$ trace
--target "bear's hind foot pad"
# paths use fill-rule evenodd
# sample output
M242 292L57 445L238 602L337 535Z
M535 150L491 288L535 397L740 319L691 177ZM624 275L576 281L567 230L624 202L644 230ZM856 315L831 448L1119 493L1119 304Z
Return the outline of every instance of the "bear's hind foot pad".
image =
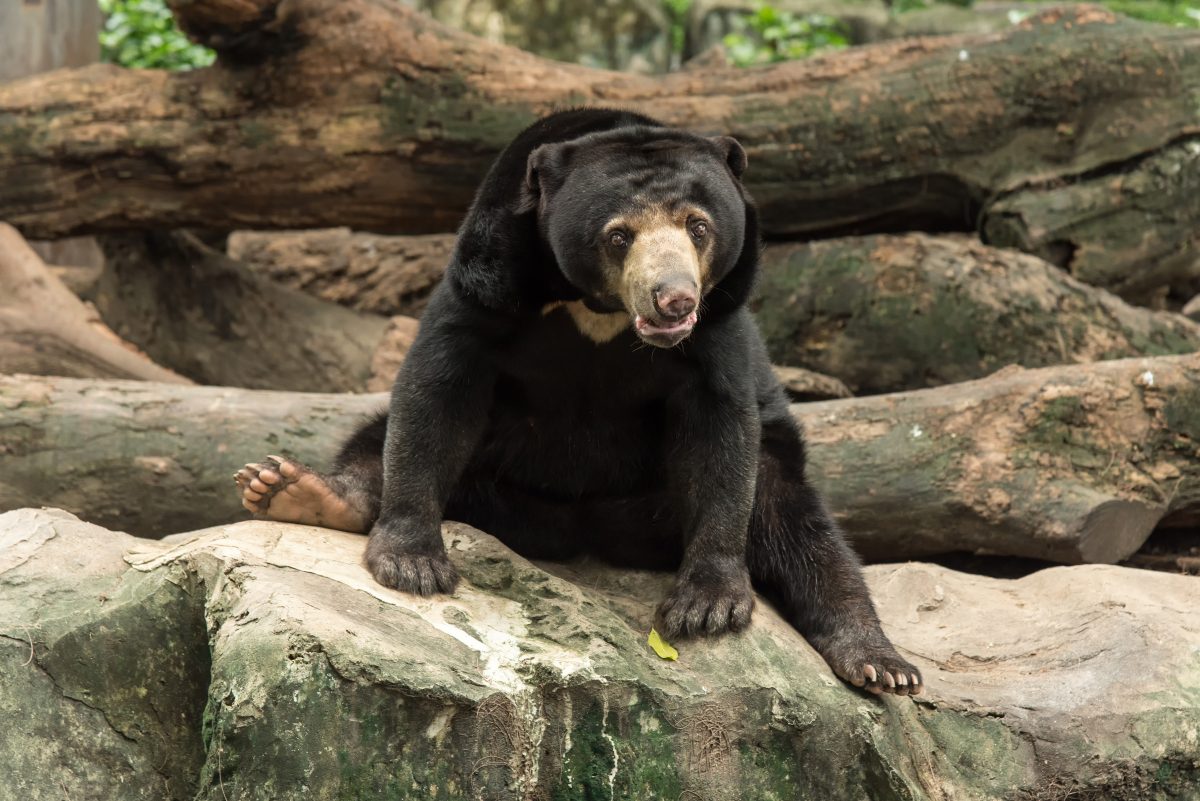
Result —
M365 531L365 523L361 514L334 490L325 478L301 464L278 456L268 456L261 463L249 463L235 474L234 479L240 490L243 507L261 519L323 527L358 533Z

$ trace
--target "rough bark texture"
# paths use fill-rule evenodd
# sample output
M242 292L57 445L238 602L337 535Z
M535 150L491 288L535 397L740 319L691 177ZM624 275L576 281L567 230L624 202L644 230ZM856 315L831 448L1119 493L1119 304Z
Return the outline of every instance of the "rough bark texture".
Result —
M1059 180L1037 181L1012 192L992 204L981 229L985 238L996 245L1019 248L1047 259L1087 283L1106 288L1132 300L1143 302L1159 300L1170 290L1183 301L1200 278L1200 137L1192 136L1127 163L1120 169L1097 168L1066 182ZM1078 133L1072 129L1064 134L1074 138ZM1200 98L1200 92L1194 90L1191 96Z
M1192 512L1200 501L1200 353L1186 356L1122 360L1067 367L1024 370L1012 367L986 379L941 388L797 407L808 429L814 470L833 510L864 555L873 559L888 559L899 553L916 556L952 550L1015 555L1064 562L1118 562L1138 549L1164 515Z
M365 315L274 284L207 246L190 233L161 233L106 235L102 240L107 265L92 297L103 318L125 338L146 350L155 360L199 382L208 384L303 391L362 391L372 375L372 361L389 323L384 318Z
M809 431L812 476L861 553L872 560L899 559L955 551L1004 554L1065 562L1116 562L1136 551L1164 515L1200 509L1200 358L1199 354L1034 370L1012 369L987 379L942 389L799 405L793 410ZM338 396L45 379L0 379L0 455L0 510L29 505L59 505L101 524L149 536L235 520L243 516L230 476L242 462L281 451L317 467L327 465L341 440L363 417L386 407L386 396Z
M230 257L245 264L252 270L282 284L349 307L378 314L419 316L428 301L428 297L444 273L454 246L455 236L451 234L396 237L353 232L346 228L310 231L278 232L240 231L230 235L227 246Z
M892 42L761 69L702 69L650 79L551 62L450 31L398 4L375 0L288 0L257 37L238 29L240 45L224 53L224 67L172 75L94 67L27 79L0 88L0 174L0 216L38 237L112 228L193 225L221 228L350 226L397 233L453 229L490 161L521 126L557 106L595 103L636 109L702 132L734 134L750 154L749 180L769 234L814 237L844 232L913 229L995 230L992 210L1021 205L1023 229L1036 233L1043 226L1030 195L1102 176L1132 175L1155 158L1171 160L1200 133L1200 32L1138 23L1095 8L1046 12L998 35ZM1131 275L1184 256L1185 220L1171 223L1176 231L1113 251L1105 274ZM1129 199L1118 192L1095 196L1090 218L1123 211ZM1076 242L1100 270L1105 240ZM212 0L196 0L185 7L198 15ZM1045 230L1053 230L1062 213L1053 208ZM1181 197L1180 215L1194 207ZM1167 191L1187 186L1167 180ZM1042 248L1033 233L1027 247Z
M926 696L872 700L837 681L807 644L763 602L748 632L712 641L679 642L679 661L661 661L645 644L654 606L671 577L584 565L531 565L482 533L454 524L443 530L449 553L465 580L453 596L421 600L376 586L361 565L363 538L317 529L257 522L222 527L168 543L137 541L53 511L24 510L0 517L0 759L1 798L143 799L398 799L520 801L631 799L913 801L1102 798L1117 801L1197 797L1200 676L1193 653L1200 580L1101 566L1052 569L1016 581L981 578L921 564L868 568L868 579L890 637L925 672Z
M774 369L776 376L782 384L793 402L806 402L815 400L842 399L852 397L853 393L839 379L802 368L776 365Z
M186 378L156 364L130 344L122 340L99 320L95 310L84 304L41 260L15 229L0 222L0 373L24 373L92 378L125 378L188 384Z
M174 391L166 385L137 382L93 382L0 376L0 511L25 506L52 505L76 511L95 523L145 536L156 536L244 518L234 494L233 471L251 457L284 451L312 465L325 465L339 442L351 433L361 417L386 407L384 396L323 395L201 387L190 393Z
M841 378L857 394L913 389L979 378L1009 364L1034 367L1128 357L1186 353L1200 350L1200 325L1182 315L1133 307L1106 292L1076 281L1042 260L1015 251L990 248L966 237L894 236L883 235L768 247L752 304L774 362L805 366Z

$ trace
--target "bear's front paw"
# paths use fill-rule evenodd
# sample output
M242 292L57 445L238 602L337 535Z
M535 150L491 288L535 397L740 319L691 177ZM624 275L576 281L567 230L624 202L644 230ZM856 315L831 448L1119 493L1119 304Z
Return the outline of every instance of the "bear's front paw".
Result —
M425 549L414 552L385 532L373 531L366 550L366 563L375 580L384 586L424 596L453 592L459 580L457 571L446 555L438 535L437 550Z
M656 628L667 640L684 635L715 635L730 631L740 631L749 624L754 604L754 596L748 573L743 569L730 575L700 579L681 576L673 590L657 609Z

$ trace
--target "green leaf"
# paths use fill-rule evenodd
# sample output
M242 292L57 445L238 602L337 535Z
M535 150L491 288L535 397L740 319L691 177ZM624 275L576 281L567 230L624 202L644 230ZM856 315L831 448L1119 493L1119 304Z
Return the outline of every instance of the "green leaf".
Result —
M215 61L215 52L191 43L177 28L164 0L98 0L101 11L105 14L105 23L99 35L102 60L131 68L184 69L206 66Z

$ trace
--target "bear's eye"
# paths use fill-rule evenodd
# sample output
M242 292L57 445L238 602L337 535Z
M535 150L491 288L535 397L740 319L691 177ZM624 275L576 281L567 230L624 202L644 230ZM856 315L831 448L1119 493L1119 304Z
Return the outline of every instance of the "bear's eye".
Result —
M608 234L608 240L610 245L615 248L624 248L628 246L629 242L628 236L625 232L619 231L614 231Z
M692 237L698 241L704 239L708 232L708 223L702 220L697 220L692 223L690 227Z

